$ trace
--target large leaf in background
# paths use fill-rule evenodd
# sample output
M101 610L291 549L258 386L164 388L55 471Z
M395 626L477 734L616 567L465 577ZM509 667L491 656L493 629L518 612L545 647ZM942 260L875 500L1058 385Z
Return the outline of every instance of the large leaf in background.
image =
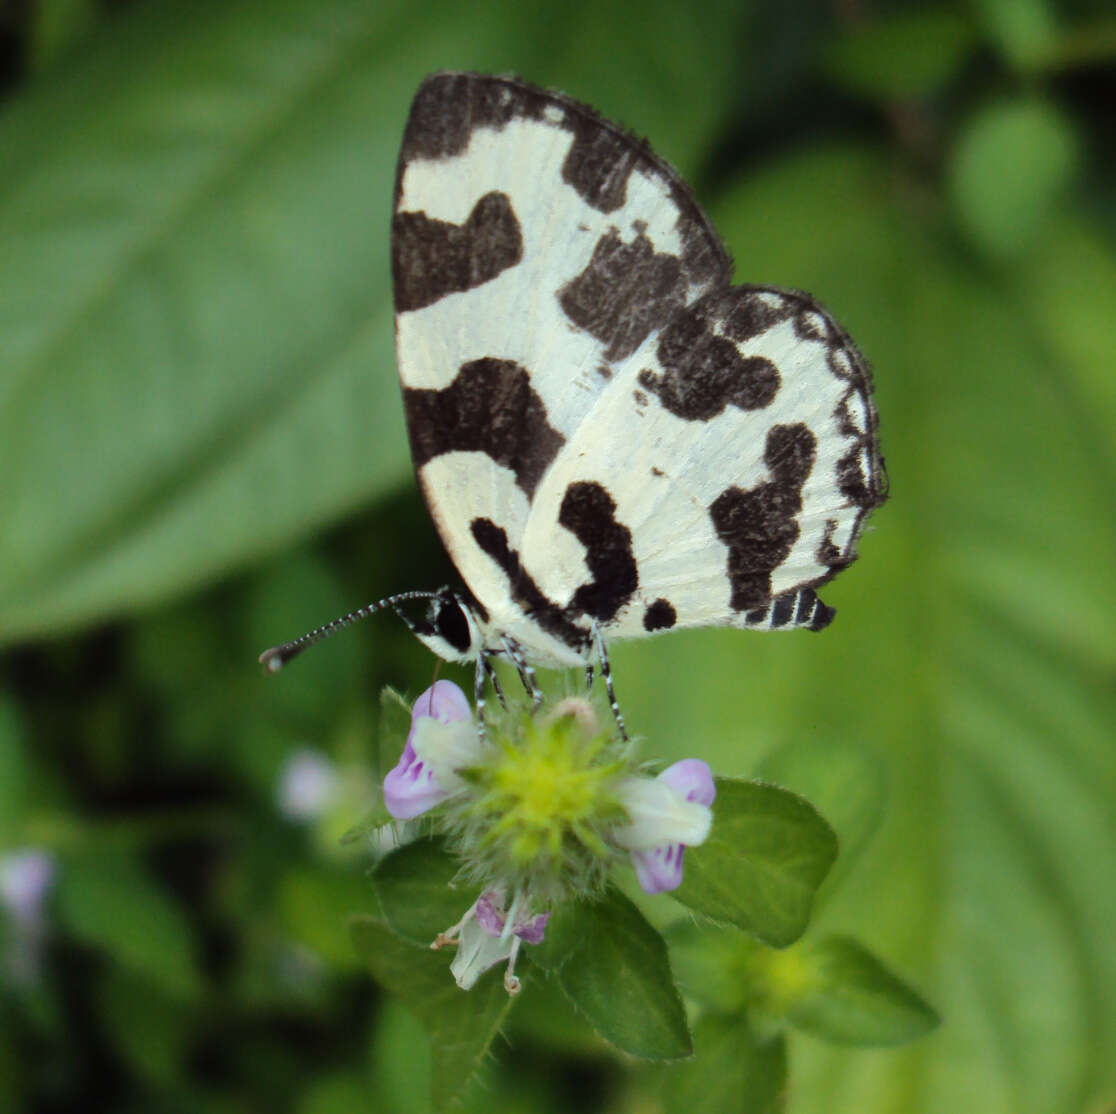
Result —
M1001 275L977 270L947 246L957 237L934 224L895 168L867 152L840 148L810 152L757 172L715 209L742 277L814 290L849 328L875 364L883 441L892 481L892 499L874 518L858 563L822 592L839 616L821 635L697 632L615 649L613 667L633 727L656 753L703 754L720 772L748 774L780 743L811 739L815 749L865 747L883 761L889 793L882 826L842 886L831 894L812 931L852 934L927 996L943 1017L940 1030L902 1050L861 1055L792 1037L790 1109L799 1114L926 1114L978 1109L983 1114L1072 1114L1109 1108L1116 1094L1116 812L1116 763L1112 744L1116 538L1111 510L1110 347L1116 288L1076 279L1075 251L1093 275L1111 274L1112 249L1098 229L1037 248L1035 258ZM1043 259L1055 274L1049 301L1044 294ZM811 794L788 766L787 788Z
M137 6L0 118L0 518L0 641L41 634L163 598L317 529L409 476L392 349L387 235L396 151L410 96L424 74L439 67L515 71L593 101L645 134L686 172L693 169L720 117L732 76L738 7L722 0L679 19L669 0L645 4L634 24L623 7L580 2L559 9L435 0L420 13L399 0L242 0L201 6L181 1Z

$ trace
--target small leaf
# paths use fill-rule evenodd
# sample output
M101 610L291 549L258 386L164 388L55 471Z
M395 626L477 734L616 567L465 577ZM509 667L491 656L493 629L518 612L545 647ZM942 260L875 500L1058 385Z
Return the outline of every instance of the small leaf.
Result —
M736 926L775 947L787 946L800 936L808 923L814 895L837 855L837 840L832 830L807 801L771 784L718 778L712 831L704 845L686 850L684 884L672 893L676 899L714 920Z
M356 917L350 923L353 941L377 982L399 997L403 1004L420 1020L430 1040L432 1063L432 1106L440 1111L453 1101L476 1073L507 1014L512 1000L504 990L499 969L486 973L470 992L458 989L449 970L450 958L445 951L436 953L401 939L384 923L369 917Z
M397 849L386 856L374 872L373 879L387 923L400 936L415 943L428 944L441 932L456 924L480 894L468 888L455 889L452 884L461 866L447 851L443 841L435 838L424 838Z
M866 1046L889 1046L911 1041L933 1030L940 1022L938 1015L916 992L889 970L860 943L848 937L831 936L800 950L793 958L800 968L801 992L793 997L786 1011L786 1018L797 1028L834 1043ZM771 955L772 964L777 965L784 956Z
M603 1038L624 1052L648 1060L672 1060L691 1055L692 1044L680 998L670 968L665 943L635 905L613 888L601 900L593 903L571 904L560 908L551 916L543 943L529 950L530 958L555 977L569 1000Z
M107 952L121 965L152 980L171 995L182 998L196 998L200 988L189 931L179 910L131 859L113 855L71 860L63 864L59 879L57 907L60 919L77 939Z
M785 1040L780 1036L762 1041L751 1029L744 1015L707 1015L694 1028L695 1057L692 1061L664 1070L664 1109L667 1114L723 1114L734 1111L745 1111L749 1114L777 1114L785 1109L787 1066Z
M950 176L950 191L962 224L979 246L990 255L1008 258L1020 256L1032 245L1076 171L1078 162L1078 145L1071 121L1050 105L1037 99L988 106L967 124L956 146Z

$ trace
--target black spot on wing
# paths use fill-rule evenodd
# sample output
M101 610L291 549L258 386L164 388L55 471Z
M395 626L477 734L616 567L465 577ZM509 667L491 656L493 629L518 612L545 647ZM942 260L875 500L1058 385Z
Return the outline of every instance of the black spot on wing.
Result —
M427 78L420 87L413 101L404 134L400 158L401 166L415 158L440 159L460 154L467 146L472 132L481 127L500 129L513 119L540 116L547 102L546 94L520 82L464 73L440 73Z
M570 125L574 138L562 168L562 180L575 190L585 203L602 212L611 213L626 203L628 180L633 170L641 163L649 160L650 152L645 145L617 130L602 126L602 120L594 116L578 115L571 117Z
M628 601L638 586L638 575L630 530L615 520L616 503L602 485L590 482L578 482L569 485L564 495L559 514L559 523L574 534L586 549L586 563L593 579L576 590L567 609L571 614L588 614L602 623L611 620Z
M647 607L644 613L642 622L645 630L651 632L668 629L674 626L677 620L677 614L672 604L664 598L659 598Z
M505 531L487 518L477 518L471 522L470 529L476 543L498 566L507 578L511 597L523 611L545 631L572 648L581 649L587 645L589 637L587 632L573 623L566 610L558 606L546 596L522 566L518 552L510 547Z
M489 519L477 518L471 522L470 529L476 543L505 574L512 598L523 611L545 631L575 649L584 649L590 634L575 621L586 615L604 624L610 621L629 600L639 585L630 530L615 520L615 503L600 484L581 482L568 486L560 508L559 523L574 534L586 549L585 562L592 578L577 588L568 605L562 607L548 598L522 564L518 552L511 548L505 531Z
M587 267L557 293L561 307L571 321L606 345L605 358L614 361L624 359L636 350L650 332L682 306L687 288L679 259L672 255L657 253L650 239L641 230L631 243L624 243L614 227L599 239Z
M465 223L460 225L430 218L423 212L401 212L394 216L392 234L392 262L396 313L428 307L448 294L467 291L490 281L523 259L523 241L519 223L506 194L491 191L479 199Z
M498 464L514 471L519 488L531 499L543 475L566 441L563 436L549 425L545 404L532 388L527 371L512 361L485 358L465 363L448 387L441 389L404 388L404 403L416 471L436 456L455 451L474 451L486 453Z
M625 203L630 175L635 169L658 181L678 214L675 229L682 243L681 266L695 294L728 283L732 264L716 232L684 182L666 162L656 156L648 144L605 119L591 107L559 93L541 90L515 78L463 73L442 73L426 78L415 96L405 130L396 182L397 205L406 164L415 159L443 159L462 154L476 128L503 129L511 120L528 119L573 133L573 141L563 167L563 178L589 206L610 213Z
M805 424L773 426L767 437L764 460L772 478L749 490L734 487L726 489L710 506L710 515L718 537L728 548L727 572L731 585L730 606L737 611L765 608L772 597L771 574L786 559L799 535L796 518L802 507L801 490L813 468L816 454L816 438Z
M680 418L697 421L707 421L723 412L729 404L745 410L761 409L770 404L780 385L779 371L771 361L763 357L743 354L733 340L714 331L734 307L737 300L731 291L708 296L676 314L663 331L657 347L657 357L663 372L660 376L645 368L637 377L640 384L657 395L663 407Z

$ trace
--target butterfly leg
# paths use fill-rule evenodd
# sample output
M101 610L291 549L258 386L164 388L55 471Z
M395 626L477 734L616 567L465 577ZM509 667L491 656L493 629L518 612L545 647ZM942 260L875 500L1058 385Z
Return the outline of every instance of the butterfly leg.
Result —
M595 670L593 664L591 663L586 666L585 673L586 689L587 693L591 693L595 674Z
M506 700L491 659L493 656L490 651L485 651L483 654L484 665L487 676L492 686L496 696L502 708L507 708Z
M543 697L533 668L525 658L518 644L505 636L503 640L504 652L516 667L525 690L532 698L532 711L537 710L541 704Z
M623 718L618 705L613 684L610 665L602 633L599 625L595 621L592 629L597 654L611 709L622 739L627 742L628 738Z
M474 682L474 702L479 734L482 742L486 742L485 718L484 714L485 704L485 679L491 667L488 661L486 652L482 649L477 655Z

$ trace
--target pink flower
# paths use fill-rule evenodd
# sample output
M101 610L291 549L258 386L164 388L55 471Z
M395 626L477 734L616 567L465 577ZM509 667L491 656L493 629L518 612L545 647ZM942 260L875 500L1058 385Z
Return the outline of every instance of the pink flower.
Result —
M451 681L439 680L416 700L413 707L411 728L400 760L384 779L384 796L387 809L394 818L404 821L419 816L450 796L461 784L456 771L473 764L479 752L480 742L468 701L461 689Z
M685 759L670 766L656 778L636 777L625 779L620 788L621 801L628 815L629 823L612 834L613 842L629 851L641 887L648 895L675 890L683 880L683 854L686 847L699 845L707 838L712 822L711 806L716 792L711 770L701 759Z

